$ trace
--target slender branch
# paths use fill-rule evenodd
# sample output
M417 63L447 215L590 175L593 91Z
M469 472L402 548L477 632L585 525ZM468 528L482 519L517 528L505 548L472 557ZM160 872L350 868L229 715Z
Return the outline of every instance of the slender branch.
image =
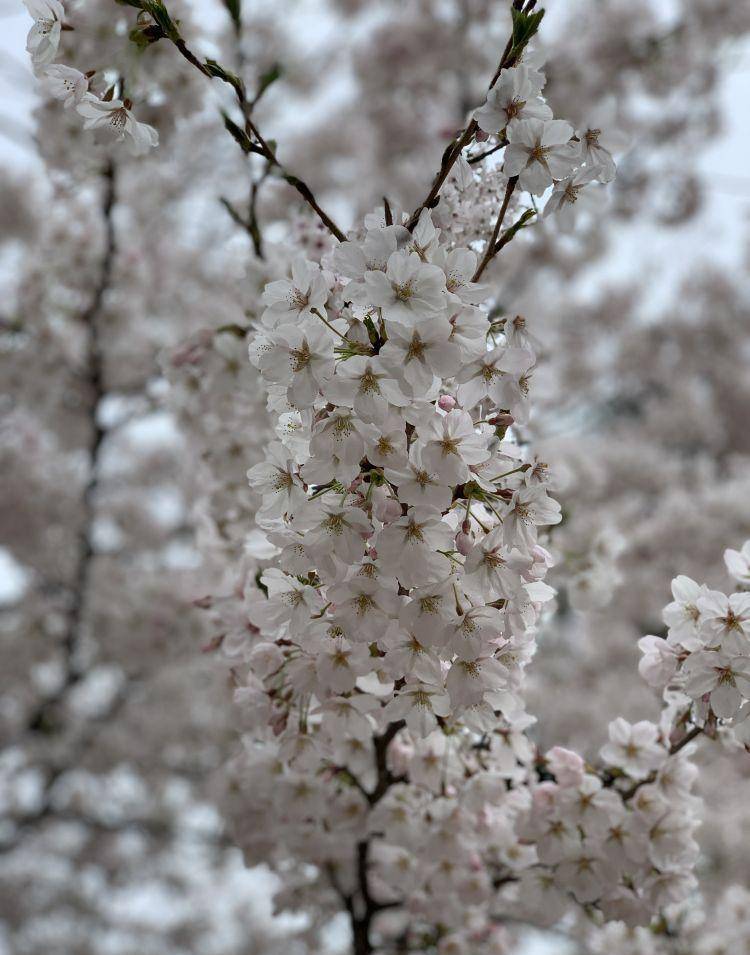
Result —
M387 766L387 751L390 743L405 724L403 719L390 724L384 733L374 739L377 776L376 786L370 797L371 806L376 804L393 784L398 781L398 777L393 776Z
M688 733L677 743L670 748L670 755L674 755L680 751L703 732L703 727L694 726L692 730Z
M469 157L467 161L471 165L479 163L479 162L503 148L508 144L506 139L503 138L502 140L490 148L472 157Z
M257 213L257 204L260 188L268 176L272 167L267 161L264 169L257 178L254 173L252 160L248 154L247 161L250 183L247 217L243 218L226 199L221 199L233 220L245 230L250 238L255 256L260 259L264 259L263 237ZM234 50L239 76L245 76L246 59L242 42L243 27L241 6L238 4L235 8L226 3L233 28ZM261 81L250 104L250 110L254 109L260 99L270 84Z
M400 906L400 901L381 903L373 899L370 892L368 874L371 837L359 841L356 846L355 864L357 879L357 887L360 905L356 905L356 896L345 893L339 885L333 870L329 868L328 875L333 887L339 894L349 915L353 939L354 955L371 955L370 929L373 917L379 912ZM352 781L373 807L379 801L390 787L402 779L392 775L387 765L387 753L390 743L406 723L402 720L390 723L382 734L374 738L375 767L377 774L375 787L369 794L356 778L352 777Z
M186 60L202 73L209 78L213 78L213 74L207 66L199 60L199 59L188 47L183 38L173 40L174 44Z
M435 206L441 189L450 172L465 146L471 142L478 126L473 118L468 127L448 146L443 155L441 166L426 197L412 215L406 226L409 231L413 231L424 208L430 209Z
M518 182L518 177L514 176L509 179L507 185L503 201L499 211L491 237L488 243L484 254L472 278L472 282L476 282L481 276L489 263L502 246L498 246L498 237L506 215L510 200Z
M249 100L242 80L212 61L202 61L188 46L184 39L176 31L176 27L172 23L172 31L163 35L175 45L181 54L191 65L208 78L218 78L229 84L233 89L244 120L245 130L248 137L254 137L257 142L259 152L274 166L278 168L286 182L293 186L302 197L311 207L329 231L341 242L346 241L346 236L333 220L320 206L310 188L304 181L290 173L279 161L273 148L260 133L251 116L255 100ZM146 9L138 4L141 9Z
M346 241L346 236L326 212L322 209L308 185L302 180L285 170L279 161L274 150L261 135L257 127L246 114L246 125L255 137L265 157L272 166L278 167L285 181L294 187L311 207L329 231L341 242Z
M268 176L272 167L268 162L262 174L257 179L252 177L249 203L248 208L247 231L250 236L254 251L258 258L263 259L264 255L263 239L257 214L257 202L260 188Z
M413 231L418 221L422 210L426 208L433 208L437 203L440 191L451 170L461 154L464 147L470 143L479 127L477 122L473 117L467 127L459 133L444 151L440 168L434 179L427 196L414 212L407 224L408 231ZM499 64L488 87L488 91L494 87L498 80L502 71L515 65L523 51L523 44L519 47L514 46L512 35L508 40Z
M317 308L311 308L310 311L318 317L329 329L331 331L340 338L348 345L350 344L349 340L330 323Z
M71 687L79 681L81 673L75 660L91 579L93 557L92 534L95 515L95 505L99 476L99 459L105 432L99 422L98 411L105 394L100 326L101 312L105 294L110 284L116 249L113 212L116 201L116 173L114 164L110 160L103 172L103 191L101 212L106 232L105 245L98 279L88 306L79 319L88 332L85 368L87 391L85 410L90 430L88 449L89 471L83 494L83 517L79 535L78 553L75 577L72 586L72 603L69 613L63 644L65 659L65 678L57 692L42 703L30 717L27 728L34 732L48 731L50 727L50 715L56 705L62 701Z

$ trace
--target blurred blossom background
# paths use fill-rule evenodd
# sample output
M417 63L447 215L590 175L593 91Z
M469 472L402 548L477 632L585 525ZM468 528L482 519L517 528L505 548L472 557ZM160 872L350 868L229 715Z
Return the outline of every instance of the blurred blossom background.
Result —
M227 669L214 664L217 620L193 603L209 592L229 592L252 532L256 499L244 480L266 440L262 395L236 327L255 315L264 283L285 273L284 244L292 238L316 261L331 244L288 185L250 164L223 128L220 111L232 102L161 43L138 53L127 39L134 11L103 0L66 0L72 31L63 35L66 62L85 70L107 65L130 77L139 119L159 128L161 147L138 160L101 144L45 93L32 74L24 46L30 19L19 1L0 0L0 742L0 955L241 955L347 951L345 930L302 904L296 916L273 917L274 876L245 866L231 834L242 826L242 807L225 767L237 745ZM542 347L531 390L536 409L528 432L555 473L565 521L552 533L558 600L529 673L539 745L572 744L593 755L614 715L654 717L659 701L636 673L639 636L662 632L661 610L677 572L723 585L722 551L750 537L750 289L748 280L750 5L732 0L550 0L538 48L547 56L547 96L556 114L617 134L619 169L604 206L582 215L576 233L560 238L550 219L525 232L488 274L508 315L522 314ZM481 99L508 32L507 4L483 0L244 0L239 30L221 0L175 0L167 5L196 50L232 65L254 89L261 77L275 77L257 108L260 125L345 229L383 200L413 209L451 136ZM718 754L699 784L706 801L700 867L709 914L695 925L694 951L711 952L718 924L733 953L750 951L750 893L745 847L750 836L747 764ZM577 950L550 933L526 933L515 944L523 954ZM612 928L592 943L601 952L642 951ZM255 256L251 212L262 225L265 260Z

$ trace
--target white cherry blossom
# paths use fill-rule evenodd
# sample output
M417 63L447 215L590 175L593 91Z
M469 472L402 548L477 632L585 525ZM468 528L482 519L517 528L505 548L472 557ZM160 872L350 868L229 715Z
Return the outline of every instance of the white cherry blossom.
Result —
M543 75L523 64L502 71L499 80L489 92L485 104L475 112L475 117L481 129L490 134L502 132L510 122L532 119L543 120L552 120L552 111L539 95L544 82Z
M422 461L427 468L436 473L444 483L453 484L464 482L470 478L470 465L479 465L488 459L490 455L485 438L476 432L471 416L466 411L454 410L443 416L435 415L419 429L419 437L423 444Z
M750 587L750 542L746 542L740 551L729 549L725 550L724 555L724 560L728 571L736 581L746 587Z
M61 100L66 108L74 107L82 102L89 87L89 78L76 69L60 64L51 64L45 67L44 76L51 94L57 99Z
M294 258L291 267L292 276L291 281L285 279L272 282L264 290L262 298L266 308L263 314L263 323L270 327L290 324L294 325L306 320L313 324L319 321L312 310L317 309L325 315L325 307L328 296L328 287L324 276L318 264L299 258Z
M609 743L602 748L601 755L605 762L624 771L633 779L642 779L661 766L666 758L666 751L658 740L658 726L647 721L641 721L632 725L621 717L609 724Z
M511 125L507 133L509 144L505 151L503 170L508 177L518 176L521 188L535 195L542 195L554 181L566 178L573 170L577 163L575 153L569 144L574 130L566 121L529 119Z
M60 0L24 0L24 4L34 21L27 38L26 48L30 55L35 68L45 68L55 57L59 46L61 30L64 17L64 8Z
M100 99L90 93L85 93L75 107L78 113L85 119L84 129L106 129L116 142L125 141L133 155L142 155L159 144L158 132L150 125L138 122L133 116L127 101Z
M379 308L385 321L411 327L421 321L444 313L446 306L445 274L439 267L423 262L416 253L396 251L390 255L385 273L378 271L367 271L364 277L365 285L360 297Z

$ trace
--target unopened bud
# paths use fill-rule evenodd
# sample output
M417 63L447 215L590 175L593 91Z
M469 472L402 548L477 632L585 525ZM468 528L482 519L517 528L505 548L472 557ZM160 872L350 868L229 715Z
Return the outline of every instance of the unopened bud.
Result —
M223 633L215 636L207 643L201 647L201 652L205 654L212 653L219 649L224 641L225 635Z
M402 509L401 504L394 498L390 497L382 501L375 503L373 510L374 516L384 524L388 524L399 519L402 515Z
M457 533L455 541L457 551L463 556L467 556L473 548L473 541L470 535L462 530Z
M489 423L497 427L507 428L514 424L514 419L512 415L508 413L502 413L495 415L488 419Z
M448 412L452 411L456 406L457 403L455 398L449 395L441 395L437 402L441 410Z

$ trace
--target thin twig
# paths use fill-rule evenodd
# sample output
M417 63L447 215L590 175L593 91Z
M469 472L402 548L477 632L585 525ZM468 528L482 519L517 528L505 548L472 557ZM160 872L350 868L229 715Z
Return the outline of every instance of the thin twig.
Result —
M467 160L470 165L476 164L508 145L507 140L502 140L483 152L471 157Z
M491 237L488 243L484 254L472 278L472 282L476 282L481 276L489 263L502 246L498 246L498 238L512 196L518 182L518 177L514 176L509 179L507 185L503 201L499 211Z
M192 52L183 38L179 37L171 41L186 60L208 78L221 78L233 88L244 120L245 130L248 136L255 137L261 152L270 164L278 168L286 182L293 186L314 211L329 231L341 242L346 241L346 236L333 220L320 206L310 188L304 181L287 171L279 161L274 150L264 138L251 118L254 101L248 100L243 82L232 77L222 67L220 72L213 71Z
M422 210L426 208L433 208L437 201L441 189L451 170L465 146L471 142L479 126L476 120L472 118L467 127L461 132L456 137L444 151L440 168L434 179L427 196L414 212L407 224L408 231L413 231L418 221ZM508 40L499 64L489 85L488 91L494 87L502 71L515 65L523 49L515 50L512 37Z

